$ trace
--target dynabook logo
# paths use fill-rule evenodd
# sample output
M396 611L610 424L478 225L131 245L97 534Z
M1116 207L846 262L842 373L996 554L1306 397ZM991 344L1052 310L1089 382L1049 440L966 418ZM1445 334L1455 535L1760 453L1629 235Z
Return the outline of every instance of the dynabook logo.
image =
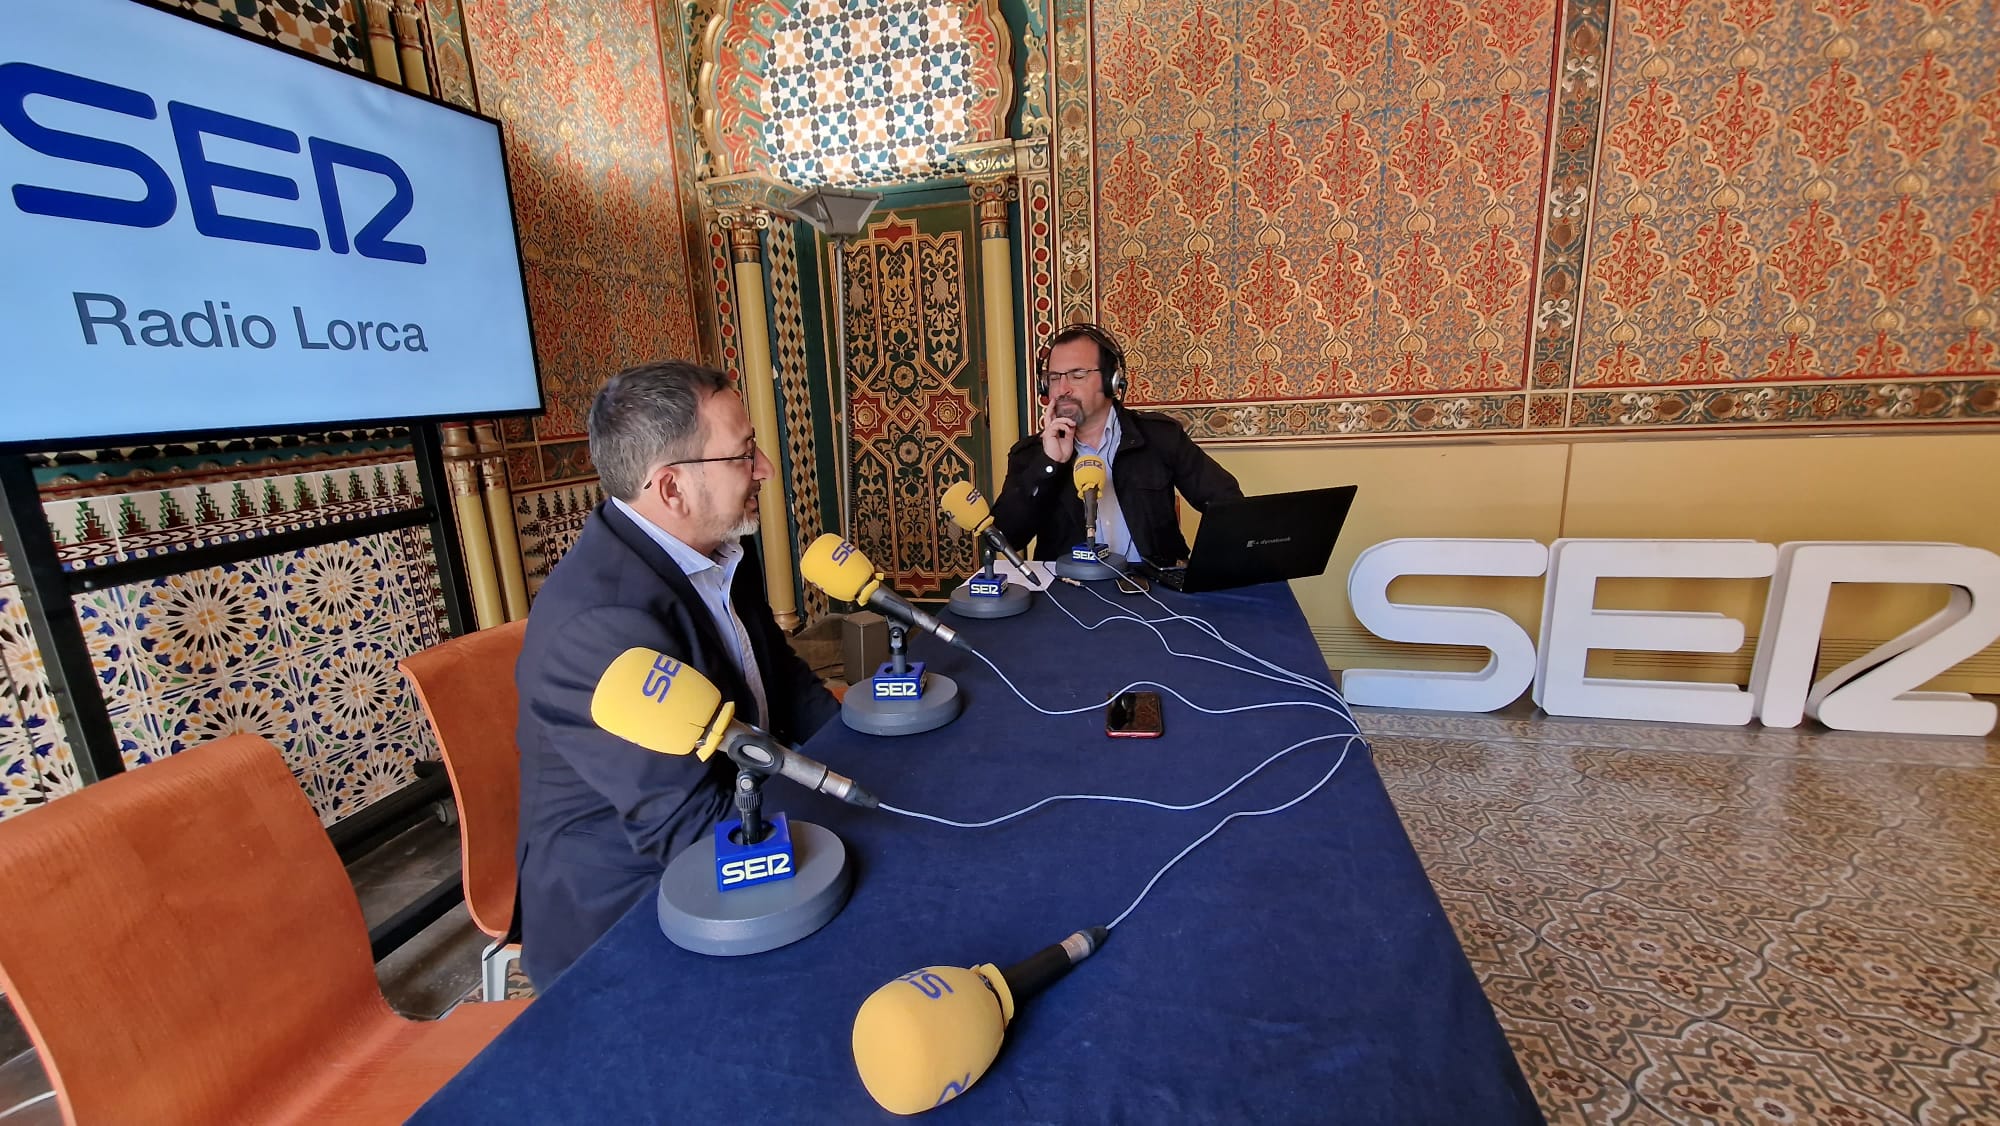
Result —
M304 140L286 128L187 103L170 100L165 111L178 158L181 180L196 229L202 236L315 251L322 248L321 229L225 214L217 202L218 189L290 201L302 198L299 183L289 176L210 158L205 143L206 137L291 154L304 153L318 195L325 250L387 261L422 264L428 260L423 245L389 239L397 226L410 214L416 197L409 175L389 156L313 135ZM151 156L129 145L100 137L48 127L29 116L27 100L38 96L146 120L160 117L155 98L141 91L17 60L0 65L0 127L26 147L55 159L131 173L145 190L140 199L101 195L41 184L12 183L12 201L23 213L147 229L164 226L179 212L179 197L174 180ZM390 198L350 236L336 172L341 169L383 177L394 190Z

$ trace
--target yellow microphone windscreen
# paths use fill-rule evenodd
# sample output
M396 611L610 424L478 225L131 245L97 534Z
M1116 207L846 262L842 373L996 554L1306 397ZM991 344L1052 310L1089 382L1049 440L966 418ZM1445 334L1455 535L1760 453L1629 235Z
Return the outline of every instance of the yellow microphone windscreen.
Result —
M988 965L972 969L936 966L906 974L876 990L860 1007L853 1027L852 1044L856 1067L868 1092L881 1106L895 1114L914 1114L949 1101L978 1081L998 1053L1013 1007L1006 981L995 967Z
M1093 455L1084 455L1076 458L1072 470L1074 485L1079 495L1091 488L1097 488L1101 496L1107 480L1107 469L1101 458Z
M633 647L616 658L599 681L592 695L591 718L600 728L651 751L672 755L694 754L705 760L713 752L730 717L718 715L725 709L721 693L707 678L681 661L648 648Z
M978 534L993 522L988 502L970 481L960 481L947 490L941 499L941 508L952 521L966 531Z
M832 532L819 537L801 558L801 571L804 578L836 600L855 603L864 602L878 584L874 567L859 550Z

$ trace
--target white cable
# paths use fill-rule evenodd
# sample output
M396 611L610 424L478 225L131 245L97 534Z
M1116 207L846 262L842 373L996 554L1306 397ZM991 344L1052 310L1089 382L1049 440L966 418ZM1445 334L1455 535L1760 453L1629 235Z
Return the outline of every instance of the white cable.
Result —
M1192 708L1205 714L1218 715L1277 707L1302 706L1342 714L1341 709L1315 701L1303 700L1290 700L1261 703L1221 709L1210 709L1195 703L1176 690L1160 682L1141 679L1130 683L1115 691L1121 693L1139 687L1157 688ZM1043 714L1051 716L1067 716L1098 710L1105 706L1103 702L1092 703L1069 709L1052 709L1044 707L1031 699L985 654L974 652L976 656L995 672L1017 697L1032 708Z
M1301 747L1329 739L1344 738L1351 741L1363 737L1358 733L1342 732L1314 736L1291 745L1271 755L1217 793L1203 800L1187 804L1176 804L1121 795L1073 794L1054 795L1041 799L1027 807L983 821L963 822L897 807L884 803L879 808L893 813L950 827L969 829L989 828L1028 814L1059 801L1102 801L1143 806L1175 812L1199 809L1218 801L1274 762Z
M1355 740L1362 737L1357 734L1339 736L1321 736L1307 742L1328 738L1340 737L1348 740L1335 764L1310 788L1283 804L1262 810L1234 812L1224 817L1206 833L1185 847L1150 879L1136 899L1107 926L1107 930L1113 929L1135 910L1159 880L1182 859L1221 830L1225 825L1236 818L1263 816L1284 811L1312 796L1330 780L1343 764Z
M1114 614L1093 625L1087 625L1054 596L1054 588L1050 587L1042 593L1079 627L1088 631L1097 629L1114 621L1133 621L1145 626L1155 634L1170 655L1204 662L1292 687L1301 686L1297 680L1283 678L1218 659L1195 653L1187 653L1174 649L1152 621L1124 612ZM1088 591L1095 596L1116 607L1094 591Z

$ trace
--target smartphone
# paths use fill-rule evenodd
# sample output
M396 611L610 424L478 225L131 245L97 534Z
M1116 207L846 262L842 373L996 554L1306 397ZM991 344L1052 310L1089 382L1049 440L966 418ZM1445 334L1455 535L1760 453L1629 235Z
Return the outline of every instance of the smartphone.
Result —
M1158 738L1164 733L1161 697L1157 692L1122 692L1111 699L1106 710L1106 732L1110 737L1138 738Z

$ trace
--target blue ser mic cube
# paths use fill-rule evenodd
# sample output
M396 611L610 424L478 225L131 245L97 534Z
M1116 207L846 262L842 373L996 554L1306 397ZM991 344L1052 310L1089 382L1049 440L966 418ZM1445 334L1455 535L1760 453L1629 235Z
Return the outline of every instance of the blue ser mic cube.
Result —
M906 672L896 674L893 661L882 664L870 681L873 699L880 701L906 700L915 701L922 697L925 661L907 662Z
M970 596L995 598L1003 596L1005 592L1006 580L1000 576L981 573L970 577L965 585Z
M727 892L792 877L795 871L793 845L786 814L778 813L768 820L770 831L764 840L753 844L737 844L730 836L741 828L741 819L726 820L715 827L716 878L718 891Z

